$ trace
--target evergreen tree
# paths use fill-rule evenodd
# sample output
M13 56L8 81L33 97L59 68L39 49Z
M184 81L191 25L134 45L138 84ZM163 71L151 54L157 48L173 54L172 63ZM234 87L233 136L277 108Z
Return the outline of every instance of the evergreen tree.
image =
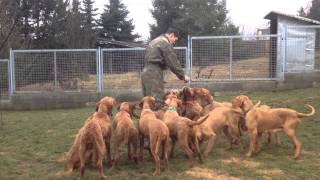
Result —
M19 6L20 5L16 2L18 1L6 0L0 0L0 7L2 7L0 10L0 59L3 58L8 58L9 54L9 48L13 48L17 46L19 41L20 41L20 37L18 33L18 27L17 29L18 24Z
M69 1L67 0L56 0L57 2L54 11L52 21L52 25L50 29L51 34L50 32L49 36L51 40L52 39L51 43L50 43L48 48L56 48L58 49L63 48L67 48L67 40L66 42L67 34L67 14L68 16L67 8L69 5Z
M102 27L99 33L99 37L116 40L123 41L133 42L136 38L140 37L139 35L135 34L133 34L134 26L132 23L132 19L127 19L129 12L126 8L126 6L119 0L109 0L109 5L105 5L105 7L104 11L101 16L100 20L100 24Z
M161 34L165 32L169 27L174 26L174 21L178 23L180 21L182 25L183 21L182 15L186 14L184 10L183 8L182 10L183 4L183 0L155 0L153 1L153 5L154 9L150 12L156 21L156 24L154 24L150 25L151 30L150 34L151 38L152 39Z
M151 38L153 38L164 32L169 26L177 28L181 32L180 45L186 45L187 41L187 35L231 35L238 34L238 28L230 22L227 18L227 13L225 0L221 1L213 0L199 0L195 1L189 0L154 0L153 3L154 8L151 12L157 23L151 26L151 33L150 31Z
M84 43L84 47L87 48L93 48L96 42L96 25L97 27L96 20L93 18L97 15L96 10L97 12L98 8L93 8L94 0L83 0L83 4L84 8L82 9L81 9L83 16L83 20L82 25L83 23L83 27L84 37L83 35Z
M320 0L313 0L312 3L312 4L307 15L308 18L320 21Z
M82 38L84 35L82 28L83 16L80 11L80 4L79 0L73 0L72 3L72 7L70 11L68 13L67 24L67 37L66 37L68 45L68 48L86 48L84 47L83 38Z

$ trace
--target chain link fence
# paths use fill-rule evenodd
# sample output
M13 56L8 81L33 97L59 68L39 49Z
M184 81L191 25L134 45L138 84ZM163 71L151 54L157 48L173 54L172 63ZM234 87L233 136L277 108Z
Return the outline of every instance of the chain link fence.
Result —
M0 91L0 100L8 100L10 99L9 92L9 63L8 59L0 59Z
M75 49L66 49L64 50L13 50L12 64L13 72L13 89L15 93L24 92L60 91L96 91L97 51L96 49L83 49L79 50Z
M191 63L190 73L194 81L215 81L238 80L280 80L281 76L281 68L282 62L281 56L277 54L281 41L278 35L257 35L253 36L226 36L214 37L216 36L208 37L191 37Z
M320 26L300 26L298 27L288 27L286 33L281 35L224 36L216 37L212 36L208 37L191 37L188 41L188 47L176 47L175 50L181 65L182 65L192 78L191 82L222 81L255 80L283 80L284 72L299 71L307 71L320 70L320 44L319 35ZM145 48L125 48L103 49L74 49L52 50L11 50L9 64L7 60L0 60L1 90L2 98L10 96L12 93L35 92L82 92L133 91L141 91L140 73L143 69L144 61ZM166 88L180 88L186 85L178 79L169 69L165 76Z

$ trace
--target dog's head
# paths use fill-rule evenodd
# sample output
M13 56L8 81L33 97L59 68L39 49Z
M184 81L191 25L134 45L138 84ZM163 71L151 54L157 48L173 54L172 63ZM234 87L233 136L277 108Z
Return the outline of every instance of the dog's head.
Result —
M136 104L138 103L134 102L122 102L118 108L118 110L122 110L127 112L131 115L129 116L137 116L134 111L136 107Z
M180 95L179 95L182 100L185 101L195 100L195 94L193 88L188 87L184 87L181 92Z
M116 101L113 97L109 97L107 96L103 98L98 102L96 104L96 112L107 112L111 117L112 113L112 110L113 106L116 102Z
M168 91L164 94L163 101L164 101L169 98L176 97L174 98L178 98L179 92L179 91L175 89L172 89Z
M248 111L249 109L253 107L253 103L252 102L249 98L249 97L244 95L240 95L236 97L232 100L232 107L237 108L237 107L241 108L244 112Z
M154 109L155 107L155 98L151 96L146 96L144 97L143 97L139 104L139 107L142 109Z
M166 99L164 103L165 103L166 106L172 106L177 107L181 105L182 103L182 101L176 97L170 97Z
M200 103L203 108L205 106L212 103L213 101L213 97L208 89L204 88L194 87L193 90L194 92L194 96L201 101Z

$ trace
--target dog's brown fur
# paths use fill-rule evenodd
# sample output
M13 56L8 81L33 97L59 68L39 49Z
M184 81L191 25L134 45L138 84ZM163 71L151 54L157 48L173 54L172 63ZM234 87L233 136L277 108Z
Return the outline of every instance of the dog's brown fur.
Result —
M195 148L197 154L199 158L200 162L202 162L202 159L199 147L199 144L192 128L193 126L198 125L204 122L208 116L201 118L197 121L193 121L187 118L179 116L178 112L177 111L178 105L181 104L181 101L175 97L171 97L171 98L166 99L165 104L166 105L168 106L168 110L165 112L163 120L168 127L170 132L170 137L172 141L171 152L171 157L173 157L175 153L175 147L176 141L178 141L183 151L185 152L189 159L189 163L191 167L193 164L193 153L189 146L189 143L192 143Z
M203 108L202 107L197 101L193 88L185 87L179 95L182 101L182 103L180 111L181 115L195 121L200 118L200 115Z
M125 145L127 145L127 155L129 160L134 159L135 163L138 163L137 159L138 157L137 153L138 145L138 131L134 124L132 120L132 118L134 115L135 103L124 102L119 105L119 110L115 116L114 120L115 126L113 137L113 146L114 150L113 167L115 167L116 166L118 162L120 157L119 148L123 140ZM133 150L133 155L131 152L131 147Z
M203 116L207 114L214 109L218 107L226 106L227 107L232 107L232 104L229 102L224 102L212 101L212 102L204 107L201 112L201 116Z
M197 138L201 141L205 140L208 141L207 147L203 153L204 157L205 155L206 157L211 150L213 146L218 135L225 129L227 130L229 135L231 136L233 140L237 140L239 142L240 146L240 150L243 151L243 148L242 143L240 139L240 132L238 126L239 121L242 116L242 110L228 107L221 106L223 107L218 107L211 111L207 120L203 123L195 127Z
M250 146L248 151L247 156L252 157L253 153L259 151L259 144L257 138L258 134L267 131L278 129L283 129L286 134L288 135L295 147L295 153L294 158L299 158L301 151L301 142L297 138L295 133L295 129L296 129L300 122L299 118L306 117L314 115L315 111L311 105L307 105L311 110L311 112L306 114L298 112L292 109L286 108L273 108L269 109L265 108L255 107L247 113L246 118L246 126L250 135Z
M81 128L76 136L74 143L67 154L67 169L64 175L70 175L73 169L79 167L80 174L78 178L80 180L83 176L86 164L90 164L98 169L100 179L107 179L103 172L103 167L102 163L105 155L106 155L106 149L110 148L110 143L109 143L111 135L111 122L109 114L110 107L114 106L115 100L110 97L105 97L105 101L103 103L99 103L98 111L93 114L86 122L82 128ZM108 160L112 161L111 160L109 150L109 154L107 154Z
M155 98L154 98L150 96L147 96L142 99L140 106L142 110L139 122L139 126L140 148L140 158L143 162L144 137L148 137L149 141L150 150L155 162L155 170L152 175L159 175L160 173L160 160L158 152L159 152L160 144L162 144L162 157L164 158L166 167L168 170L168 157L169 135L169 131L167 126L162 121L157 118L155 114L151 109L154 108L155 104Z
M257 107L263 108L267 110L272 108L266 105L260 105L260 101L254 106L253 103L248 96L243 95L239 95L232 100L232 106L235 107L240 107L246 115L253 107ZM270 145L271 141L272 134L274 134L276 139L276 144L280 146L280 142L279 133L281 130L277 129L278 130L269 130L265 131L268 135L268 142ZM247 128L245 124L245 120L244 118L239 121L239 128L243 131L247 131ZM260 132L259 135L260 137L262 134L262 132Z

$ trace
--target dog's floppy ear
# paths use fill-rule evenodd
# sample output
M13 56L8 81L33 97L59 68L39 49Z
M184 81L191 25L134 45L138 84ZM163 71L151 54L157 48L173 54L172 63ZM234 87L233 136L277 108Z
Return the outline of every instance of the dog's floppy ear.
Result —
M100 101L96 103L96 112L98 112L100 104Z
M143 104L145 99L144 97L139 103L139 107L142 109L143 108Z
M240 99L237 97L233 99L232 102L232 107L240 107L241 108L243 104L243 100L242 102L241 99Z

